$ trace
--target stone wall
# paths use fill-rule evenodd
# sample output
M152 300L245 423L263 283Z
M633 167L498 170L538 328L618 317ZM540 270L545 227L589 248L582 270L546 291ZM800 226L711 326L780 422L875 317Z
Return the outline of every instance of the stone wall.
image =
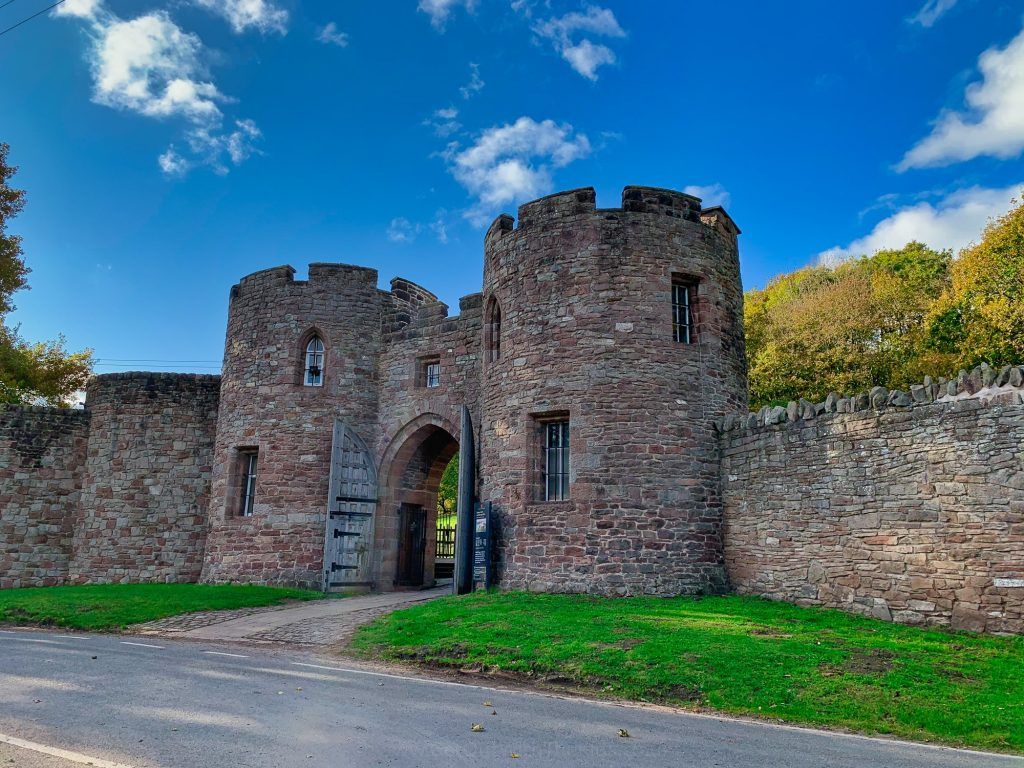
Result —
M68 575L74 525L84 467L89 418L85 410L0 406L0 589L22 587L51 586L63 583Z
M1008 367L999 372L983 367L952 381L927 381L908 392L889 392L881 388L849 399L831 395L825 403L796 402L723 422L722 459L726 560L732 585L738 591L802 604L834 607L905 623L946 625L976 631L1024 633L1024 369Z
M75 529L69 581L82 583L157 581L161 582L196 581L200 574L207 527L206 515L212 466L220 377L189 374L123 373L93 377L87 388L86 411L91 416L78 522Z

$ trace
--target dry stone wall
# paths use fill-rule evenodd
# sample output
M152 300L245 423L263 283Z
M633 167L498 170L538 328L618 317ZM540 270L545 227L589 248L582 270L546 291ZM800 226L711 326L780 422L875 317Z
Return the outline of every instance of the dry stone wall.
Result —
M68 575L74 526L82 480L89 423L88 414L82 410L9 406L0 408L0 589L22 587L51 586L63 583Z
M855 397L830 396L824 403L797 402L723 420L721 437L726 560L732 585L739 592L804 604L830 606L904 623L945 625L976 631L1024 633L1024 369L1010 366L998 371L984 366L951 380L929 380L904 392L879 388Z
M124 373L94 377L88 384L86 406L90 422L78 521L75 527L69 581L79 583L159 581L164 582L195 581L199 578L206 536L206 512L209 494L220 377L188 374Z

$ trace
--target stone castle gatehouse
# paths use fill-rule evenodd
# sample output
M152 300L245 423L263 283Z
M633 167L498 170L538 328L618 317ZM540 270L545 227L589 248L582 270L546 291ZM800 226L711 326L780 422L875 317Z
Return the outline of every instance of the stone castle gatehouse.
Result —
M13 407L0 411L0 586L135 580L193 580L298 585L316 588L412 588L435 583L437 493L442 473L456 452L463 456L462 497L491 505L494 578L502 588L622 595L719 593L730 589L808 604L831 605L895 620L1007 632L1024 631L1024 368L980 369L952 381L928 381L906 393L883 391L748 412L737 227L722 208L703 208L696 197L662 189L626 187L620 208L597 209L592 188L549 195L495 220L485 236L482 292L461 298L457 317L428 290L400 278L381 291L376 270L340 264L312 264L304 281L288 265L250 274L232 288L222 376L134 373L94 377L84 411Z

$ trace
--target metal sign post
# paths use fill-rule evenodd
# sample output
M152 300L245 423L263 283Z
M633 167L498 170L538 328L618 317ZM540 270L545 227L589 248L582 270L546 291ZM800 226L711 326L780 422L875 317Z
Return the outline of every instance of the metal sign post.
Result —
M491 575L491 501L476 505L475 513L473 543L474 549L472 585L474 590L485 590L490 587Z

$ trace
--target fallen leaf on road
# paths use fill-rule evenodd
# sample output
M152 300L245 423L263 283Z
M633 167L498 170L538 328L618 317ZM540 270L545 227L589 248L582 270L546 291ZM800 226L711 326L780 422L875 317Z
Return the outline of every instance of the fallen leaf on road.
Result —
M474 723L471 726L471 732L483 732L486 730L482 724Z
M492 707L493 705L491 701L485 701L484 703L483 701L483 706L488 707Z
M519 759L520 757L520 755L518 753L514 752L512 752L510 756L513 759Z
M618 728L618 736L622 738L629 738L630 736L629 732L625 729L620 728L619 730Z

